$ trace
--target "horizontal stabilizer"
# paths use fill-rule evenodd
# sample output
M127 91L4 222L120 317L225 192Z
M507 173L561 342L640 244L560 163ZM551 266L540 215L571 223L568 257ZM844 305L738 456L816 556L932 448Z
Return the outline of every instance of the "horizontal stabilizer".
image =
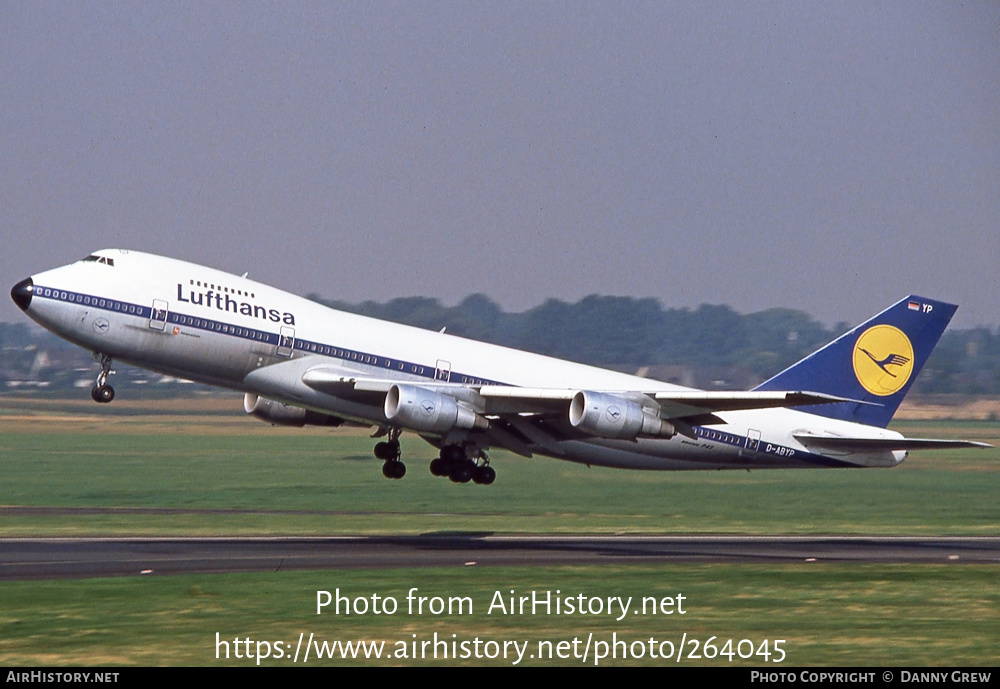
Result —
M837 436L825 436L803 433L793 435L797 440L810 449L821 451L859 452L870 452L923 450L969 448L988 448L993 446L985 443L970 441L939 439L907 438L856 438Z

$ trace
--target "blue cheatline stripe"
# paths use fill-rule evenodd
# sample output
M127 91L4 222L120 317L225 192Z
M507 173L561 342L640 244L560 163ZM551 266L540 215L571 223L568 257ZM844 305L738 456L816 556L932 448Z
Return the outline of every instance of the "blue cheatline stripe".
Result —
M852 468L860 466L856 464L803 450L765 441L759 441L757 450L750 450L747 446L748 437L704 426L693 426L694 432L698 438L740 449L744 449L758 454L791 459L804 463L835 468Z
M291 346L296 351L318 354L330 358L373 366L418 377L436 380L436 368L419 363L401 360L321 342L295 337ZM235 338L278 346L281 334L232 324L227 322L168 310L167 323ZM107 299L87 294L35 285L34 296L91 307L101 310L147 319L152 318L152 307L124 301ZM447 382L474 385L508 385L501 382L452 371Z

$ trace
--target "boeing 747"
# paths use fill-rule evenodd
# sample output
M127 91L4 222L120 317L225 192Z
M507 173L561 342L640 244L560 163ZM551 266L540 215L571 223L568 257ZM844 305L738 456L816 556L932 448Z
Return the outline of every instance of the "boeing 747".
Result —
M498 447L529 458L535 454L592 465L647 470L746 469L804 467L892 467L902 462L909 450L985 446L975 442L906 438L886 427L958 307L918 296L909 296L749 392L707 392L338 311L246 278L186 262L133 251L100 250L77 262L33 275L14 286L10 296L28 316L60 337L93 352L101 368L91 395L98 403L110 403L116 394L108 381L114 359L151 370L244 392L244 411L272 424L337 426L362 424L376 427L374 452L387 478L400 479L407 471L401 459L399 436L413 431L440 450L430 472L457 482L492 483L496 476L486 452Z

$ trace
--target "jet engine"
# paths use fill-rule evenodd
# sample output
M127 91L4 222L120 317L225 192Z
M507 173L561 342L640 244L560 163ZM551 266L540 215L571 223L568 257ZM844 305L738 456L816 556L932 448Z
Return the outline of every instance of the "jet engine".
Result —
M280 425L301 427L306 425L327 426L340 426L345 422L341 418L286 404L247 392L244 398L244 408L247 413L274 425Z
M453 398L425 388L404 384L394 384L388 392L384 404L384 413L389 421L403 427L415 430L436 433L444 433L455 428L485 430L490 425L486 419Z
M635 402L611 394L588 391L580 391L573 396L569 409L569 422L575 428L602 438L635 440L638 436L653 437L671 437L677 432L673 425L645 409Z

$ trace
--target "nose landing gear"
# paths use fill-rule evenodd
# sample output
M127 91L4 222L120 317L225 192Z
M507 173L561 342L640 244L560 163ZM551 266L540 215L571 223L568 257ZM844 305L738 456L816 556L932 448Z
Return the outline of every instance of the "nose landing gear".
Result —
M102 354L100 357L101 371L97 377L96 384L91 391L92 398L95 402L102 403L109 403L115 398L115 392L113 387L107 383L109 375L115 373L111 369L112 357Z

